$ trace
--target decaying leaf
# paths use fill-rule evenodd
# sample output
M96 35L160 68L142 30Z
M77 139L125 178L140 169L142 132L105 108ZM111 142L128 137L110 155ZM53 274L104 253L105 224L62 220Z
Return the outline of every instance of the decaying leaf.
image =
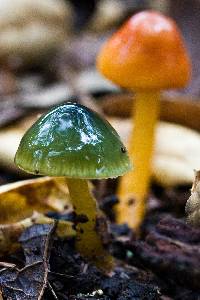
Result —
M184 184L190 184L193 180L193 170L199 166L200 166L200 134L188 128L178 125L170 123L160 122L157 128L156 134L156 138L155 153L153 163L153 176L156 181L160 184L164 186L172 186ZM120 135L126 145L130 134L131 128L131 123L129 119L118 119L114 118L110 120L111 124L113 125Z
M200 225L200 171L195 171L195 178L191 191L191 195L187 201L186 206L187 222L192 225L197 226L199 227Z
M68 189L62 178L58 179L47 177L41 177L43 178L32 179L9 184L0 186L0 224L8 224L16 222L28 217L30 217L33 213L33 211L44 212L51 211L63 211L65 208L70 206Z
M18 241L19 238L24 231L29 227L35 224L51 224L54 222L53 219L49 218L42 214L36 212L35 211L31 217L30 217L15 223L3 225L0 225L0 256L2 256L6 254L14 252L20 245ZM60 237L61 238L67 238L75 236L75 231L72 227L73 224L71 222L63 220L58 220L57 222L56 231L56 235Z
M144 240L139 240L128 242L127 247L133 254L135 259L139 259L145 267L150 269L166 281L177 282L183 287L185 286L190 287L195 290L199 291L200 287L200 232L199 228L195 228L185 223L185 221L171 216L166 216L161 219L160 222L150 228ZM198 299L196 298L186 298L189 299Z
M0 269L0 286L2 294L5 299L19 300L38 300L42 299L42 296L47 283L47 278L49 266L48 265L49 254L50 238L51 238L55 228L55 224L40 224L28 228L22 235L20 239L24 252L25 258L25 266L20 269L16 266L5 267L5 266Z

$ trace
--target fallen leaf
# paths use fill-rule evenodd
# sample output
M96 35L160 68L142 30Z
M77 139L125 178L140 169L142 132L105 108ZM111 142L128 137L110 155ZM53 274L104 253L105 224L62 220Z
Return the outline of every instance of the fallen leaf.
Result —
M5 266L0 269L0 285L3 297L7 299L18 300L41 300L47 283L47 278L49 266L48 264L49 256L49 250L50 240L55 229L55 224L44 224L42 225L35 225L27 229L22 235L20 239L21 244L23 248L25 257L25 266L20 269L13 265L6 267Z
M191 191L191 195L187 201L186 206L187 222L192 225L199 227L200 227L200 171L195 171L195 178Z
M31 217L30 217L15 223L3 225L0 225L0 256L4 256L4 255L12 253L21 246L20 245L18 240L22 233L29 227L35 224L51 224L54 222L52 218L49 218L42 214L36 212L35 211ZM71 222L63 220L58 220L57 222L56 231L56 235L61 238L67 238L75 236L76 232L75 231L72 227L73 224Z
M153 161L152 170L153 176L156 181L160 184L164 186L173 186L187 184L191 184L193 180L193 170L199 166L200 166L200 134L194 130L178 125L164 122L160 122L157 127L156 136L155 152ZM123 141L127 146L128 143L128 138L130 135L132 125L130 119L120 119L112 118L108 120L118 132L121 137Z
M62 178L58 179L47 177L41 177L41 178L26 180L0 186L0 224L8 224L16 222L31 216L34 210L43 213L50 211L55 211L62 212L66 206L70 207L68 188Z

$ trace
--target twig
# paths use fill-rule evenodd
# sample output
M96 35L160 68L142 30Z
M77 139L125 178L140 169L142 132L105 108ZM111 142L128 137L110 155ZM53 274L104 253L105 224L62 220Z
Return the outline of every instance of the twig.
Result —
M49 280L47 283L50 290L53 296L56 300L59 300L54 290L53 289L53 288L50 283Z
M51 271L47 271L50 273L54 275L55 275L68 278L73 278L74 276L66 274L59 273Z

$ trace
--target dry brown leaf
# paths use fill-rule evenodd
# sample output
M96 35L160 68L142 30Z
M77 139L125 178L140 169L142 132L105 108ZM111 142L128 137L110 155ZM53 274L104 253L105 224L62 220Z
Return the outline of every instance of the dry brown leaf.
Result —
M156 138L155 153L153 163L153 176L156 181L160 184L164 186L172 186L184 184L191 184L193 180L193 169L200 167L200 134L195 131L185 127L171 123L159 122L156 133ZM130 119L119 119L113 118L109 119L112 125L113 125L120 135L125 144L127 144L128 138L132 127Z
M55 228L56 226L54 222L51 224L36 224L30 227L24 231L20 238L20 242L24 251L25 262L25 266L19 269L17 266L3 266L0 270L0 288L2 291L3 296L7 299L24 300L38 300L42 299L43 294L47 284L47 279L49 268L49 257L51 244L50 242L54 234Z
M0 186L0 224L8 224L16 222L28 217L32 215L33 211L43 212L52 211L63 211L66 206L70 206L69 195L67 186L62 178L58 179L47 177L41 177L43 178L32 179L9 184Z

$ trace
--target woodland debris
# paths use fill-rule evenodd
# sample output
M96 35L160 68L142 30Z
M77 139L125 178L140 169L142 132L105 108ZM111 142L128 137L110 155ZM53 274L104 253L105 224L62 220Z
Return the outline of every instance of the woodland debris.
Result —
M154 280L150 282L147 273L143 272L144 281L139 278L141 274L139 270L134 270L134 268L116 268L116 269L111 276L107 276L101 272L94 266L88 263L77 253L73 249L69 244L58 239L54 241L51 253L50 266L51 264L51 271L49 274L49 281L53 289L59 300L61 299L80 300L101 300L114 300L147 299L155 300L160 299L160 292ZM51 299L48 289L45 292L45 299Z
M40 178L21 181L1 186L0 187L0 224L8 224L12 223L17 222L32 215L34 210L42 213L50 211L63 211L66 207L70 208L70 204L68 190L62 179L58 179L47 177Z
M170 281L174 281L178 284L195 289L200 290L200 229L194 228L188 225L182 220L168 216L160 221L155 227L151 227L143 242L142 240L137 241L127 242L127 247L134 255L134 260L139 259L141 264L164 278L165 278L166 283L170 283Z
M20 269L16 266L9 267L5 267L0 269L0 285L3 297L7 299L20 300L41 300L47 283L47 278L49 266L49 254L50 240L55 228L55 224L47 224L39 225L39 224L28 228L22 235L20 239L21 244L23 248L25 257L25 266Z
M195 171L195 178L191 191L191 195L187 201L186 206L187 222L192 225L195 226L200 227L200 171Z
M0 257L4 255L12 253L17 250L20 246L20 244L18 240L22 233L29 227L30 227L35 224L51 224L54 222L52 218L49 218L42 214L36 212L35 211L31 217L30 217L15 223L3 225L0 225ZM72 227L72 223L68 221L62 220L61 219L57 221L56 231L56 235L61 238L71 238L75 236L75 232Z

